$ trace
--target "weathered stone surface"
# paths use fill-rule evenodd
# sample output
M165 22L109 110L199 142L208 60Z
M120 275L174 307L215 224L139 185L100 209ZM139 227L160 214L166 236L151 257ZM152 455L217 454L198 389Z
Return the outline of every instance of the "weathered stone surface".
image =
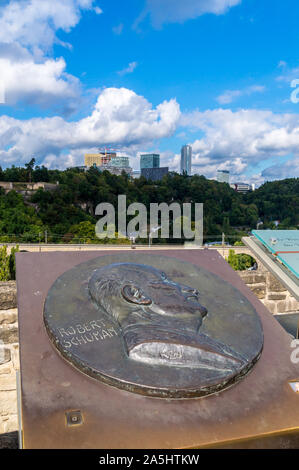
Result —
M16 377L15 373L13 373L9 375L1 375L0 378L0 391L12 391L16 389ZM0 410L1 408L1 403L0 405Z
M18 328L14 327L8 328L4 328L3 326L1 327L0 328L0 340L5 344L16 343L19 341L18 334Z
M264 300L263 302L266 307L272 314L276 314L277 312L277 303L276 301Z
M266 283L266 275L264 274L257 274L254 272L248 272L244 271L246 272L241 272L239 273L241 277L246 284L251 284Z
M281 300L285 300L287 296L287 293L279 293L275 294L269 294L268 296L268 300L272 300L276 301Z
M12 367L12 363L8 364L8 363L0 366L0 376L2 375L6 375L11 373L13 369Z
M294 312L298 311L299 313L299 303L294 297L290 297L288 301L289 302L289 306L288 310L290 311L294 311Z
M5 415L13 415L17 414L17 395L16 390L12 390L14 391L0 391L0 417L2 414L2 418Z
M0 285L0 310L6 310L8 309L17 308L17 301L16 282L14 281L10 281L6 282L1 282Z
M0 449L18 449L18 432L14 431L16 432L11 432L3 434L0 434Z
M286 288L271 274L268 275L267 283L267 287L270 293L271 292L285 292L286 290Z
M17 322L17 309L10 309L8 310L1 310L0 313L0 325L3 325L12 324L16 322Z
M13 363L13 367L15 370L19 370L20 368L19 350L19 345L13 345L11 349L11 358Z
M278 301L277 304L277 313L286 313L291 310L288 307L288 302L286 301Z
M266 290L265 286L261 285L257 286L253 286L251 285L249 286L253 293L260 299L264 299L266 295Z
M3 423L4 433L10 433L18 430L18 418L17 414L12 414L14 415L4 416L3 419Z
M11 360L11 353L10 349L3 347L0 346L0 366L4 364L5 364Z

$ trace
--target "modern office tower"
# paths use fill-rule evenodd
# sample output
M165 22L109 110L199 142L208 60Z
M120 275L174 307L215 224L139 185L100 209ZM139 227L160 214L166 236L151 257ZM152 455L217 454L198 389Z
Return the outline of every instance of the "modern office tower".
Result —
M217 173L217 181L221 183L228 183L229 185L230 179L230 172L226 170L218 170Z
M163 177L168 174L169 168L167 167L161 167L159 168L145 168L141 169L141 176L142 176L149 180L154 181L158 181L162 180Z
M181 174L185 173L184 172L188 175L191 175L192 163L192 147L189 145L184 145L181 150Z
M153 154L146 154L140 155L140 170L144 169L145 168L159 168L160 166L160 156L159 154L155 154L151 153Z

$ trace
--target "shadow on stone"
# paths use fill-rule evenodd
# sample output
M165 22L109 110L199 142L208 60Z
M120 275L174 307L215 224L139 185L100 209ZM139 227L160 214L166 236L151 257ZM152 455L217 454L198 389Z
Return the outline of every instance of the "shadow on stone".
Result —
M0 449L18 449L18 432L9 432L11 433L1 434L0 435Z

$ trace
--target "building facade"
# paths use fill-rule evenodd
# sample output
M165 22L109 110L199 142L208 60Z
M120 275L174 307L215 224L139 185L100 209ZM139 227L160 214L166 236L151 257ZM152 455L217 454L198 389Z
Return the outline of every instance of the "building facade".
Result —
M159 168L145 168L141 169L141 176L142 176L149 180L154 181L158 181L162 180L163 177L168 174L168 167L163 167Z
M217 181L221 183L225 183L229 184L230 180L230 172L226 170L218 170L217 173Z
M100 152L96 154L85 154L85 161L84 163L86 167L97 166L99 167L106 164L109 164L112 159L117 158L116 153L108 153Z
M191 175L192 165L192 147L189 145L184 145L181 150L181 161L180 170L181 174L185 173L190 176Z
M140 168L141 170L147 168L159 168L160 166L160 155L158 154L142 154L144 155L140 155Z
M250 184L244 183L234 183L229 185L231 186L230 187L236 191L242 193L246 193L253 190L252 186Z

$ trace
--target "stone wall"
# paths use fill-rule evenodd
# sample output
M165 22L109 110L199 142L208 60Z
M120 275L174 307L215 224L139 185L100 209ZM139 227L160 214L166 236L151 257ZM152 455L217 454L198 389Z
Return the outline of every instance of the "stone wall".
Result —
M16 381L16 372L19 368L18 326L17 321L17 310L16 283L13 281L0 283L0 448L5 447L17 447L17 432L18 427L17 406Z
M259 263L259 269L256 271L249 271L239 272L239 275L248 286L267 308L271 313L276 314L299 312L299 303L273 275L269 272Z

